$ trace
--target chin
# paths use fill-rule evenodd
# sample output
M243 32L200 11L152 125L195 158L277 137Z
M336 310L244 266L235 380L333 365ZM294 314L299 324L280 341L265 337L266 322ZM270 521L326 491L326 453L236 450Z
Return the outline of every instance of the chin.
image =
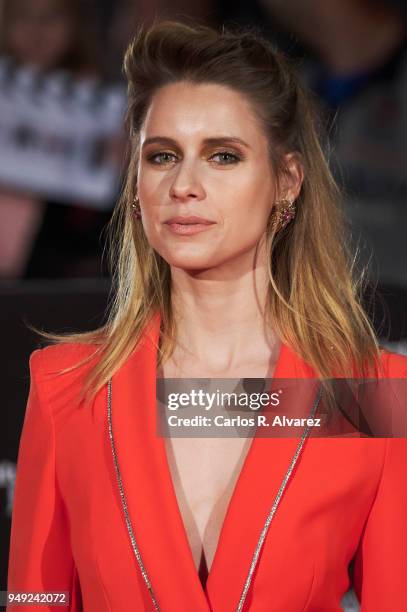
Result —
M168 262L170 266L185 270L186 271L203 271L214 266L207 263L196 261L196 262L189 260L188 261L182 260L181 261L177 260L173 260Z
M216 267L212 260L211 262L208 257L190 256L185 255L177 257L173 255L164 258L168 264L170 266L186 270L195 271L203 271L209 268Z

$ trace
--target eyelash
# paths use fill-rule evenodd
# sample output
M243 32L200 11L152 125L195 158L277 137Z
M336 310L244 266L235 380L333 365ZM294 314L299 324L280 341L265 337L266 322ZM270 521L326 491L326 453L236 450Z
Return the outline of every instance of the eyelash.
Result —
M242 161L243 156L237 154L233 152L227 151L219 151L215 153L210 157L214 157L218 155L227 155L233 158L233 161L230 162L220 163L220 165L230 165ZM160 156L166 155L168 156L175 155L168 152L160 152L152 155L146 159L151 163L157 165L164 165L157 162L155 162L154 159Z

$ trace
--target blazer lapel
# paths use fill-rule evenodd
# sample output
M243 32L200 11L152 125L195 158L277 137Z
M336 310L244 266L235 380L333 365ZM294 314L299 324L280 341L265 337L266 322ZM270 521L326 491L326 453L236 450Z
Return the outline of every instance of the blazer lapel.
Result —
M164 439L156 435L156 365L157 351L155 344L158 340L160 318L154 317L150 335L146 336L143 345L135 350L125 363L112 378L112 427L118 461L130 519L137 544L154 593L161 610L208 612L208 604L196 571L167 466L164 443ZM134 571L140 572L136 557Z
M282 438L262 437L255 435L253 439L232 495L225 517L216 552L206 586L206 592L214 610L235 611L245 584L255 550L266 520L301 437ZM282 343L278 360L275 369L273 379L314 377L313 370L294 353L286 344ZM284 512L284 496L289 493L290 484L289 480L275 515L279 519ZM269 540L273 541L273 529L276 521L273 517L264 545ZM291 476L293 479L300 463L300 457ZM250 603L250 590L246 602Z
M253 438L226 512L211 570L204 591L197 573L176 496L165 450L165 439L156 434L156 390L157 348L160 326L160 315L155 315L143 344L134 351L125 363L112 378L112 427L116 453L129 515L136 542L155 597L161 610L208 612L212 610L236 610L259 536L298 443L298 438ZM312 370L283 343L273 378L312 377ZM134 557L134 571L141 571Z

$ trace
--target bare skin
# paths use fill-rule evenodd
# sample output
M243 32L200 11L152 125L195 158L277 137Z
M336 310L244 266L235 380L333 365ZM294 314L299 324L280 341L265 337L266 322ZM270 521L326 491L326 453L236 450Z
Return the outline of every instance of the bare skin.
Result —
M268 281L264 237L266 223L275 201L283 197L295 200L300 192L303 175L301 164L296 154L286 154L289 170L278 186L270 166L267 149L268 143L252 107L243 95L227 87L214 84L196 85L183 82L164 86L153 98L140 134L141 153L138 171L138 188L143 226L150 244L170 264L172 277L172 300L177 320L177 341L174 353L157 374L164 377L213 378L272 377L281 344L273 330L264 329L264 308ZM167 456L181 513L197 569L203 583L212 564L227 507L252 439L238 438L166 438ZM208 230L191 236L173 234L163 222L176 215L198 215L214 222ZM223 137L219 142L206 142L207 138ZM150 141L157 137L166 137L167 141ZM236 137L246 144L229 141Z
M168 462L180 510L196 567L202 583L206 582L215 554L218 541L228 505L251 444L252 438L239 437L219 438L174 438L165 438ZM264 378L272 378L275 365L273 360L267 373L265 366L247 373L243 377ZM175 378L171 363L167 362L158 373L158 377ZM210 377L194 369L194 372L187 378ZM225 378L242 378L229 373Z

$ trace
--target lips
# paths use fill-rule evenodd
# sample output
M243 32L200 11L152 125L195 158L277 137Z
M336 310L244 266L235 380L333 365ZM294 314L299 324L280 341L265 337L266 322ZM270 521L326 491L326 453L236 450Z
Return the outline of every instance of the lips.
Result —
M203 232L210 231L216 223L198 217L191 219L182 218L182 223L171 220L165 224L169 232L180 237L191 237L195 235L200 234ZM204 222L198 222L193 219L198 219Z
M215 223L208 219L196 216L190 216L186 217L178 216L170 219L165 222L167 224L194 225L192 224L209 225Z

